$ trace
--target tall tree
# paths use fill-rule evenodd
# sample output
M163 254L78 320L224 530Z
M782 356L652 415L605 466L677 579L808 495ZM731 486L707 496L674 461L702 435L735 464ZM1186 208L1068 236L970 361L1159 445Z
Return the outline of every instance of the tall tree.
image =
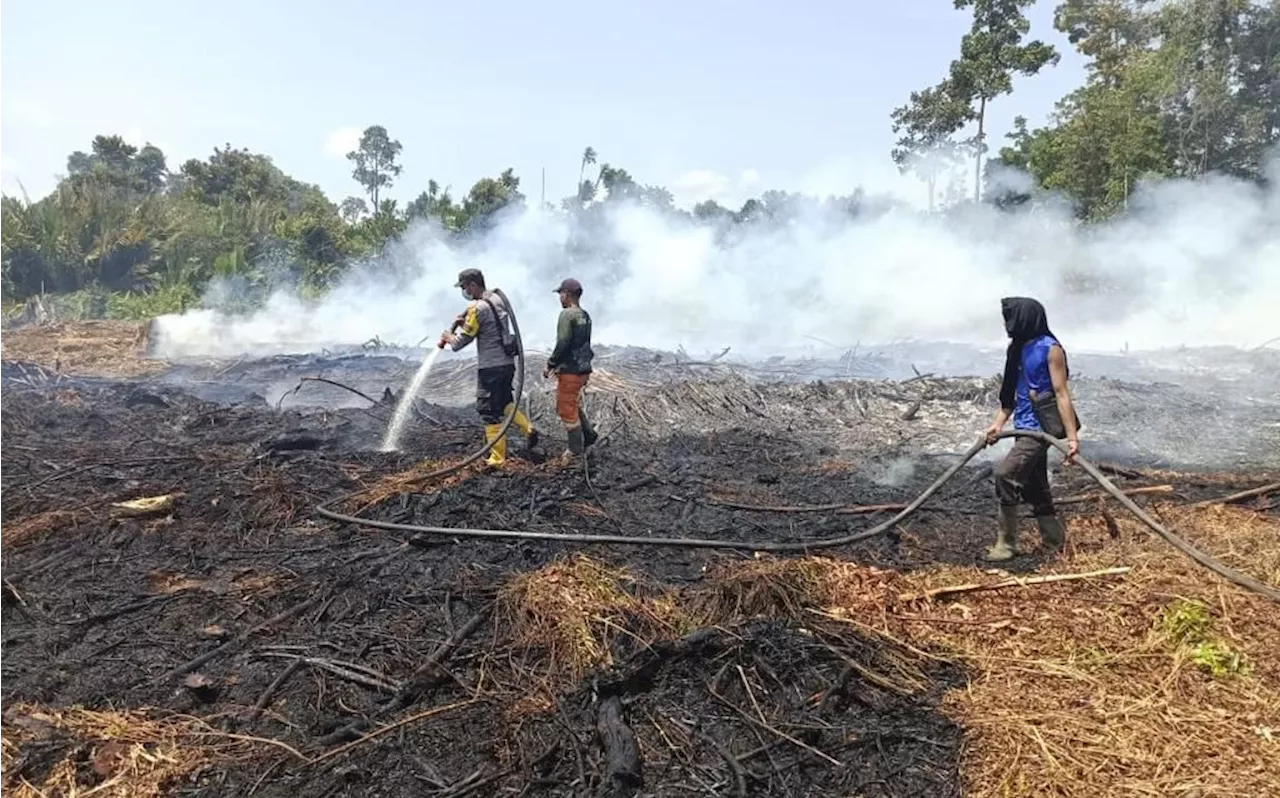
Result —
M1239 42L1240 54L1240 79L1239 96L1242 105L1251 116L1252 123L1248 132L1253 149L1259 154L1258 161L1260 166L1264 154L1280 144L1280 2L1251 4L1244 14L1243 34Z
M357 149L347 154L346 158L356 164L351 176L363 186L370 197L372 206L376 211L381 212L380 191L393 184L393 179L401 173L403 167L396 162L402 150L401 142L391 139L384 127L376 125L366 128L362 135Z
M468 228L482 230L490 226L491 221L495 214L507 207L523 203L525 197L518 191L520 179L514 175L513 169L509 168L502 172L498 178L482 178L475 183L462 201L459 219L459 224Z
M268 156L250 152L246 149L233 149L229 143L222 148L215 148L213 155L206 161L191 158L180 166L186 189L203 203L215 206L227 201L237 204L247 204L255 201L286 202L291 188L290 181Z
M1164 99L1168 144L1178 175L1195 177L1211 172L1223 172L1240 176L1256 174L1261 162L1261 117L1275 106L1250 107L1250 94L1241 91L1251 72L1270 71L1269 80L1276 80L1275 42L1263 46L1271 50L1270 58L1247 66L1244 55L1255 14L1265 20L1265 6L1245 0L1182 0L1162 5L1157 13L1160 32L1159 57L1169 80L1169 90ZM1273 22L1270 33L1276 33Z
M934 211L937 180L957 159L959 148L951 136L973 118L971 106L963 99L958 99L950 81L944 81L940 86L911 93L908 103L892 111L893 132L900 136L890 155L901 172L913 172L926 184L929 210Z
M368 206L364 199L359 197L346 197L339 206L340 217L349 225L353 225L368 213Z
M1133 58L1147 51L1157 30L1149 10L1160 0L1064 0L1055 8L1054 25L1082 55L1089 59L1085 69L1091 80L1109 88L1119 87Z
M581 184L585 176L585 170L588 165L594 165L597 161L597 153L592 146L587 146L583 153L580 167L579 184Z
M962 37L960 58L952 62L948 84L952 100L964 100L971 108L978 127L972 142L975 161L974 184L975 203L981 199L982 158L985 152L987 106L995 99L1012 91L1012 79L1014 75L1034 76L1046 65L1058 63L1059 56L1054 47L1038 40L1023 41L1031 26L1022 9L1034 4L1035 0L953 0L957 10L972 9L973 19L969 32Z
M89 154L79 151L73 152L67 159L67 171L70 178L77 181L92 180L118 191L125 191L140 194L156 194L165 187L168 174L164 152L149 143L140 149L127 143L120 135L99 135L93 140Z
M448 186L442 188L436 180L430 178L427 189L406 206L405 215L407 219L422 218L437 218L446 230L458 231L465 223L463 209L455 203Z

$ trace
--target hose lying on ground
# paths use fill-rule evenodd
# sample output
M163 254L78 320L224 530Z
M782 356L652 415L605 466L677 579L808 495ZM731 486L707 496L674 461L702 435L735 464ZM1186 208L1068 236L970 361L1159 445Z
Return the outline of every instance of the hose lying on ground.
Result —
M800 542L721 540L677 537L673 538L581 533L557 533L516 530L457 528L409 524L369 519L336 511L330 507L356 494L348 494L318 505L314 510L321 516L335 521L368 528L454 537L515 540L541 540L573 543L629 545L683 548L697 548L779 553L800 553L845 546L886 533L914 513L988 444L981 437L949 468L893 518L862 531L834 538ZM1195 562L1232 583L1280 603L1280 590L1233 569L1201 551L1154 519L1120 490L1093 464L1077 455L1075 462L1107 492L1159 536ZM525 370L523 345L515 315L506 297L499 288L494 290L506 304L512 322L520 363L514 388L513 412L506 415L498 435L461 462L440 468L424 476L424 480L444 477L457 472L479 459L506 433L522 398ZM1063 442L1039 431L1013 430L999 433L998 438L1026 437L1041 441L1065 453L1069 451Z

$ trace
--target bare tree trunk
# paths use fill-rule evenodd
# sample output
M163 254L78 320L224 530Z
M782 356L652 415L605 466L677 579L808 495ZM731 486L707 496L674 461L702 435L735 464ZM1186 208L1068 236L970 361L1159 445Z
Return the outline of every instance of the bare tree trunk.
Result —
M975 189L974 198L975 204L981 201L981 169L985 138L985 111L986 97L981 97L977 120L978 124L975 164Z

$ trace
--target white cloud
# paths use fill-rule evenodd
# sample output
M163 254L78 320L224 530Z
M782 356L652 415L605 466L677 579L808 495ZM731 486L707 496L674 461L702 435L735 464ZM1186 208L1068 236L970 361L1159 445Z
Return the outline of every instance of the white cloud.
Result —
M7 100L5 104L5 115L21 123L38 127L47 127L55 122L56 118L51 109L41 103L20 97Z
M359 128L352 126L344 126L330 133L325 143L325 153L331 158L343 158L358 147L362 133Z
M736 179L729 176L707 169L692 170L677 177L670 186L677 205L689 207L706 200L713 200L724 206L735 209L755 193L761 181L760 173L752 167L742 171Z

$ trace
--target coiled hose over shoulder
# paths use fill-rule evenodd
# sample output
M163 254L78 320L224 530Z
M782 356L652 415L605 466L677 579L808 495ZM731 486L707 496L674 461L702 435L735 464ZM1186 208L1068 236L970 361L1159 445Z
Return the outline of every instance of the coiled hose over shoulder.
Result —
M843 536L803 542L786 542L708 539L680 537L647 537L586 533L556 533L521 530L458 528L409 524L369 519L336 511L331 506L359 493L338 497L315 507L317 514L330 520L368 528L461 538L515 540L537 540L587 544L603 544L682 548L695 548L777 553L804 553L850 545L886 533L913 514L987 445L985 438L979 438L959 459L894 517L867 529ZM1093 464L1078 455L1074 461L1108 493L1154 532L1193 561L1232 583L1280 603L1280 590L1233 569L1201 551L1154 519L1120 490ZM522 398L525 374L524 348L514 310L501 289L495 289L508 309L518 347L519 366L514 391L513 412L506 415L495 441L507 432ZM441 478L460 471L486 454L495 442L489 440L483 447L463 460L425 475L423 480ZM998 438L1024 437L1038 440L1067 453L1067 447L1063 442L1039 431L1012 430L999 433Z

